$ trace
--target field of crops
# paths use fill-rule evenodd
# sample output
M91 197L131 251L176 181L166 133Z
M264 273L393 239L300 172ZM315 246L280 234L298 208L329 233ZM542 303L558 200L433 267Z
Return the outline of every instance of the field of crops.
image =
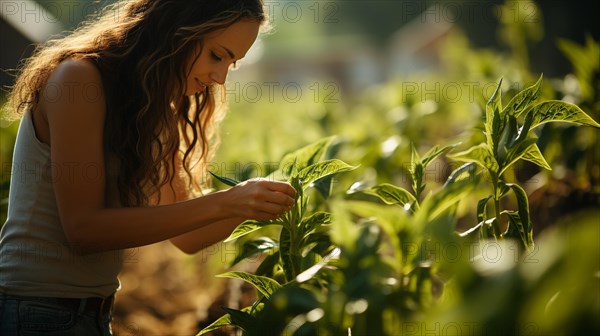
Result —
M556 78L534 70L536 60L530 55L541 32L543 12L535 11L533 16L505 16L517 9L537 8L533 2L505 1L497 30L503 48L491 49L474 46L460 26L447 29L412 58L435 56L435 60L407 70L398 70L379 80L367 81L368 75L336 76L336 69L349 60L338 60L356 37L340 37L312 45L307 36L299 35L290 17L275 23L276 32L262 40L263 58L231 74L224 94L231 110L221 126L223 140L216 158L209 166L215 190L255 177L265 177L289 181L298 192L295 206L277 221L242 223L226 241L188 257L166 242L127 251L112 325L116 335L229 335L239 331L251 335L578 335L600 333L600 122L600 44L596 35L579 42L552 37L571 71ZM336 18L338 1L297 5L325 23ZM16 127L2 128L0 165L10 161L10 150ZM314 53L319 62L287 65L301 60L292 56L301 49L331 51ZM8 197L8 174L3 168L0 199ZM7 203L0 200L0 221L4 219ZM364 70L357 61L352 70L362 75ZM288 40L295 40L295 48L286 49ZM313 74L319 66L329 70Z

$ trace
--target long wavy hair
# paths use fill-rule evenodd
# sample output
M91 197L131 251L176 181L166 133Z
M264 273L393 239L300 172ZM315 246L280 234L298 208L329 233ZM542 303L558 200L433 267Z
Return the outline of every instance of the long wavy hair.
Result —
M116 167L115 176L120 202L123 206L150 205L152 195L158 195L160 201L160 188L168 183L174 194L173 183L177 173L176 165L182 165L185 173L180 176L187 184L188 195L200 195L210 180L204 178L207 163L212 159L219 142L217 127L225 112L222 86L214 85L191 97L185 96L187 71L185 67L191 57L199 57L198 48L207 34L225 28L242 19L254 20L264 25L267 21L261 0L125 0L106 7L98 17L88 20L66 37L49 41L37 47L32 56L23 62L15 83L8 96L9 119L18 119L27 111L35 107L52 71L66 58L89 59L97 65L102 76L107 108L104 128L105 166L108 177L111 167Z

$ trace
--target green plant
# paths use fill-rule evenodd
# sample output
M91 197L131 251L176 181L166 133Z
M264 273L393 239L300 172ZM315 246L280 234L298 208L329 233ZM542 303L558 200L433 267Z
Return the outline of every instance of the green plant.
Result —
M296 190L296 198L292 209L277 220L265 221L248 220L238 226L224 242L235 241L251 233L256 232L267 226L280 226L279 238L261 237L245 241L242 245L240 251L233 261L232 266L247 258L265 255L264 259L257 269L255 274L244 272L227 272L219 276L241 279L251 284L257 289L259 296L253 306L238 310L226 308L227 314L200 332L200 335L223 326L231 324L248 332L252 330L256 320L254 315L261 311L264 304L274 292L286 285L296 281L297 276L331 253L334 248L327 233L331 218L330 212L319 211L310 207L308 188L315 188L323 197L328 197L332 191L333 175L352 170L356 168L336 159L323 160L328 156L328 151L332 146L333 138L329 137L284 156L279 165L279 169L271 174L269 178L287 179ZM214 174L212 175L225 184L233 186L240 182Z
M541 76L536 84L516 94L505 107L501 104L500 82L485 108L485 128L486 142L461 152L448 156L457 161L477 163L485 171L491 184L492 194L478 201L477 210L478 225L465 234L473 233L477 228L482 236L500 239L507 237L520 239L524 247L533 248L533 226L530 219L528 198L523 188L516 183L508 183L503 175L520 160L528 161L546 169L551 169L536 144L538 136L532 131L537 127L548 122L565 122L600 127L599 125L577 106L563 101L551 100L536 103L540 93L542 78ZM507 196L511 190L517 200L518 211L502 209L501 199ZM502 215L507 218L506 230L502 233ZM488 213L488 202L493 204L491 217Z

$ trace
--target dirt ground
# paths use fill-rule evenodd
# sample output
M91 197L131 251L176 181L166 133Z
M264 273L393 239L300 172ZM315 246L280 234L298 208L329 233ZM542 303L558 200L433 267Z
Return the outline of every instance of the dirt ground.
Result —
M236 308L252 302L254 293L239 281L214 277L220 273L229 270L228 266L235 255L235 251L222 244L210 247L193 256L186 255L167 242L165 242L127 251L123 270L120 275L121 289L117 294L112 327L115 336L194 335L223 314L222 306ZM234 335L233 330L216 332L211 335Z

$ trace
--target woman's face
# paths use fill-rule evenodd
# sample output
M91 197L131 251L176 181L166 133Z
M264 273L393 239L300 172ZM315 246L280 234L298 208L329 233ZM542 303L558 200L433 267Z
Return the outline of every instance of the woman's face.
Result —
M214 32L210 34L205 38L203 43L196 51L192 57L188 66L190 70L187 79L186 95L193 95L198 92L203 92L206 87L212 84L224 84L230 67L236 63L239 59L243 58L256 39L257 37L260 25L258 22L249 20L241 20L228 27Z

